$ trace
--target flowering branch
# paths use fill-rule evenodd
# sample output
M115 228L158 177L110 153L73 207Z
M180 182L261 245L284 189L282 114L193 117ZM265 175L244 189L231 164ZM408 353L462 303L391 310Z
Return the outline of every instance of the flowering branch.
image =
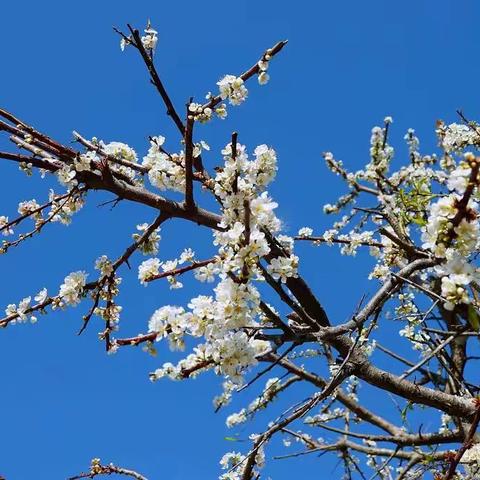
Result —
M167 107L167 115L171 117L174 123L177 127L180 133L184 135L185 127L176 110L158 74L151 56L147 52L142 41L138 30L131 27L131 25L127 25L132 35L132 44L138 49L151 77L151 83L154 85L161 97Z
M271 48L266 50L258 62L250 67L250 68L240 75L240 77L244 82L256 75L260 72L259 62L268 62L284 48L287 44L289 40L285 40L277 43ZM221 95L214 96L207 102L202 106L202 111L208 108L212 109L221 103L222 99Z
M153 275L145 279L146 282L152 282L152 281L167 277L174 277L180 275L198 268L206 266L213 263L217 261L217 257L205 260L192 262L192 264L181 267L174 269L165 271L156 275Z
M462 445L458 451L455 455L451 460L448 470L443 480L450 480L454 477L457 467L466 451L472 446L472 443L479 425L480 423L480 402L478 398L473 400L476 408L475 414L473 418L468 432Z
M146 480L148 479L136 471L116 466L112 463L108 465L103 465L100 463L100 459L93 459L91 464L90 471L85 473L80 474L69 478L68 480L78 480L84 478L94 478L100 475L121 475L130 477L136 480Z
M213 401L217 410L261 378L280 371L280 377L267 378L263 392L247 407L226 419L231 428L267 408L286 387L301 381L315 390L308 400L299 402L294 388L277 400L290 402L286 410L259 435L254 435L252 449L244 455L230 452L221 461L226 478L249 480L257 477L264 462L264 449L278 432L302 442L308 450L286 456L303 455L312 452L339 452L348 474L364 476L362 462L374 470L374 475L390 475L396 463L401 478L429 471L446 457L439 445L462 441L458 454L448 456L451 479L466 452L474 459L472 443L480 418L472 395L480 389L469 376L468 362L475 358L471 339L480 327L478 248L480 244L479 159L463 149L480 145L476 124L438 126L441 155L422 155L413 129L404 136L408 147L407 165L393 172L392 118L372 129L369 164L353 173L329 153L324 155L327 167L347 183L348 192L323 208L326 214L345 212L325 233L314 236L312 227L301 227L297 236L289 236L268 190L277 170L277 153L267 144L257 146L251 155L235 131L222 151L223 162L211 176L203 167L201 152L210 148L206 142L193 143L195 122L203 123L227 116L227 104L237 106L248 99L247 81L255 76L261 86L268 82L269 61L285 47L284 41L265 51L256 64L239 76L226 75L217 82L218 94L209 94L204 105L188 101L185 123L181 120L152 60L159 36L148 22L144 36L128 24L130 35L121 34L122 48L133 46L139 53L181 137L177 147L164 148L165 137L152 135L143 160L125 143L88 140L73 132L81 151L63 145L1 109L0 131L27 154L0 152L0 158L14 162L30 177L36 168L42 175L53 174L67 191L38 206L35 200L21 202L17 219L0 216L0 233L7 235L27 217L36 220L35 229L3 244L3 251L38 232L51 220L67 223L84 202L83 193L98 190L112 193L116 202L133 202L154 210L157 219L151 224L138 224L131 243L114 262L103 254L94 265L101 275L87 284L85 271L67 274L57 295L49 296L45 289L17 304L9 304L0 325L36 319L34 312L77 305L88 296L91 300L80 334L95 314L105 321L99 336L111 354L121 346L143 346L145 351L155 354L154 342L168 340L171 350L193 349L175 365L167 361L150 375L152 380L194 378L207 370L223 377L223 392ZM354 255L362 245L375 260L368 278L377 283L368 299L364 294L355 311L344 321L331 317L300 272L301 260L295 253L295 240L340 245L341 254ZM161 305L150 317L146 333L115 339L122 307L116 303L120 283L119 270L137 250L150 257L140 264L137 277L144 286L160 278L168 278L171 288L183 287L176 277L193 270L196 281L215 284L183 305ZM210 259L198 261L192 248L187 248L173 260L165 261L159 248L161 224L177 217L211 230L214 250ZM387 397L391 394L402 412L398 419L379 415L375 407L357 398L357 389L365 382ZM399 337L411 346L416 358L377 344L377 329L384 329L389 317L399 324ZM442 429L426 433L406 422L407 410L418 405L438 414ZM139 473L94 461L89 472L73 478L86 478L117 473L144 480ZM379 366L373 352L376 347L408 367L403 375ZM315 440L295 426L301 423L309 428L319 427L339 437L330 443ZM212 210L203 209L193 192L196 180L215 202ZM166 190L184 194L183 203L169 199ZM375 196L373 207L353 205ZM379 447L373 442L387 442L392 448ZM41 217L46 208L52 208L47 218ZM360 425L352 432L351 421ZM318 375L328 370L331 377Z
M193 142L193 138L194 116L189 113L189 108L190 104L187 105L187 119L184 137L185 147L185 205L187 209L194 209L195 205L193 193L193 151L194 147Z

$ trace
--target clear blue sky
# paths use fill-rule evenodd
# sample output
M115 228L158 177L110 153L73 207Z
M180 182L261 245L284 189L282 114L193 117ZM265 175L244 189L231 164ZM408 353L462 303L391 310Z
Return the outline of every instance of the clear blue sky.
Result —
M161 35L156 58L159 70L177 105L183 105L190 95L201 98L223 74L240 72L258 58L260 53L280 39L289 38L289 45L271 65L271 84L262 88L252 84L248 103L231 111L228 121L203 127L201 137L217 149L228 142L229 133L238 129L241 142L252 148L266 142L278 151L280 171L272 192L280 204L279 214L290 233L307 224L320 231L330 224L320 211L322 205L335 199L343 186L322 166L321 151L331 150L354 169L367 161L370 129L387 115L395 117L392 132L400 159L405 153L401 140L408 127L417 129L424 152L435 148L434 123L438 118L454 122L456 108L462 108L474 119L480 112L478 88L480 40L477 33L480 5L473 1L299 1L165 1L85 0L81 2L25 0L21 2L1 2L0 105L63 141L70 141L72 129L104 139L124 141L144 154L148 135L164 134L173 150L178 140L134 50L122 53L112 26L124 27L127 22L142 28L149 16ZM183 383L150 383L147 374L167 358L167 350L160 349L159 358L151 358L139 350L122 350L115 356L106 356L95 335L101 326L94 321L83 337L75 336L87 305L40 319L36 326L18 325L0 332L0 387L2 406L0 413L0 473L10 480L58 480L86 469L92 456L138 469L152 480L213 479L218 473L218 460L227 449L247 449L249 444L226 442L225 413L214 414L210 400L219 390L219 381L211 376ZM43 236L0 258L1 279L0 302L2 306L47 287L54 292L68 272L80 269L92 270L94 258L105 253L115 258L127 244L136 223L152 220L152 211L123 204L113 211L96 207L106 195L91 195L90 204L67 229L55 224ZM343 320L352 312L361 295L375 288L363 279L367 264L362 257L356 265L333 250L302 246L302 273L311 282L335 322ZM151 285L146 289L136 284L135 273L125 275L122 328L125 336L142 332L153 309L167 303L185 303L189 290L171 292L163 286ZM1 163L0 213L13 217L18 201L35 197L39 202L46 197L47 184L21 176L14 165ZM176 224L163 231L161 258L172 258L186 245L201 251L191 226ZM304 478L317 478L319 470L340 478L341 470L333 471L336 461L312 458L304 461ZM268 471L274 479L289 478L300 471L295 461L270 462ZM250 429L263 429L269 418L261 416L257 424L239 432L242 440ZM292 390L290 402L301 399L304 392ZM212 154L207 160L212 166L219 157ZM248 403L252 393L244 392L241 397Z

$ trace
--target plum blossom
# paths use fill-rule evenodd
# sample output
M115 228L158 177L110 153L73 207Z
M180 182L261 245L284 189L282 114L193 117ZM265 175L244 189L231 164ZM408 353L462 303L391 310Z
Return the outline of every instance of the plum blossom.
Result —
M113 272L113 266L111 262L106 255L103 255L96 260L95 265L95 269L100 271L102 277L106 277L111 275Z
M73 306L77 305L80 301L83 294L86 281L87 274L82 271L77 271L72 273L65 277L63 284L60 287L59 295L64 302L68 305Z
M298 235L302 237L308 237L312 235L313 233L313 229L309 227L303 227L298 231Z
M158 254L159 242L161 239L160 233L160 228L157 228L150 233L143 241L139 246L139 250L145 255L154 255ZM136 228L139 233L132 234L132 238L137 242L139 242L140 238L144 235L147 230L149 226L147 223L143 223L136 226Z
M150 26L150 22L149 21L147 27L144 31L145 35L141 36L141 41L143 45L146 50L154 51L156 48L158 41L158 32Z
M223 100L229 99L230 104L234 105L238 105L245 101L248 95L248 91L245 86L242 78L231 75L226 75L216 84L219 86L220 96Z
M3 236L6 236L13 235L13 230L9 224L9 218L6 216L1 215L3 216L0 216L0 229Z
M184 192L185 188L185 177L184 170L182 165L183 161L183 154L175 154L169 155L162 150L162 146L165 140L163 136L151 137L150 143L150 147L147 154L143 159L142 165L148 168L148 177L151 184L161 190L171 190L180 192Z
M99 145L103 152L114 159L121 160L134 164L138 162L137 154L131 147L124 143L115 141L106 144L101 141ZM136 171L132 168L112 161L108 163L111 170L127 177L132 181L136 181Z
M288 257L277 257L272 259L267 267L267 270L272 276L275 280L281 280L282 284L286 282L289 277L298 277L297 270L299 258L295 255L291 255Z
M448 153L454 151L458 151L470 145L474 145L478 140L478 134L467 125L453 123L447 126L442 125L439 131L441 140L441 144L444 150Z
M147 284L149 279L159 274L159 270L161 266L161 261L157 258L151 258L141 263L138 270L138 277L141 283L145 285Z
M201 282L206 282L210 283L215 280L215 276L219 273L220 269L216 264L212 262L205 266L199 267L201 268L196 269L195 274L195 278Z
M48 292L46 288L44 288L38 292L37 295L34 296L34 299L37 303L42 304L48 297Z

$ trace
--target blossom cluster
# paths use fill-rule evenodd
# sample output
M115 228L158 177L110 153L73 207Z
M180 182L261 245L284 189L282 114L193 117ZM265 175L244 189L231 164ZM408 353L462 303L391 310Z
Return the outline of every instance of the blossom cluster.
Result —
M171 190L180 192L184 192L185 188L184 153L170 155L165 152L162 147L165 141L165 137L161 136L157 136L150 139L150 147L147 154L143 159L142 165L148 168L148 177L151 184L161 190Z
M339 245L342 255L355 255L364 246L375 260L368 278L385 282L396 280L391 298L396 320L404 322L397 332L423 355L432 352L427 343L433 339L424 330L425 319L415 293L421 291L436 302L432 308L458 313L460 318L479 321L480 270L477 258L480 245L479 160L470 150L480 147L480 136L474 124L438 124L437 132L441 154L424 155L420 151L420 142L412 128L404 136L408 153L408 163L392 173L395 151L388 139L393 120L386 116L382 125L371 130L368 164L363 168L352 173L330 152L323 154L327 167L346 182L348 191L333 203L324 205L325 214L343 214L331 227L314 239L312 227L301 227L296 240L311 240L316 244ZM228 404L233 394L245 385L245 374L261 360L271 361L271 349L285 337L271 332L277 328L266 311L281 317L274 307L263 302L261 282L266 281L289 297L292 280L298 277L299 258L294 252L294 239L282 233L282 222L276 213L277 204L266 190L277 174L277 153L267 144L258 145L250 155L235 135L221 152L224 161L211 178L206 172L195 172L195 180L213 194L219 206L221 218L213 233L214 254L210 260L198 261L193 250L187 247L177 258L166 260L159 257L160 227L150 232L148 224L139 224L132 236L135 248L149 257L138 266L138 279L143 285L160 278L166 278L172 290L181 288L180 275L190 270L199 282L213 284L209 290L190 299L185 306L164 305L155 310L148 321L148 334L139 336L131 344L145 342L145 350L153 353L155 342L166 341L172 351L183 351L190 345L192 350L176 363L167 362L150 374L153 381L166 377L175 380L194 377L210 369L223 378L223 392L213 400L216 409ZM18 206L18 215L34 220L36 229L49 220L69 225L72 215L85 204L81 187L88 173L111 174L122 184L141 189L146 179L155 189L184 193L186 189L186 146L175 154L165 149L165 136L150 137L147 154L141 160L133 148L122 142L82 141L88 148L56 169L57 180L68 190L66 196L50 191L48 211L34 199L22 201ZM95 302L84 323L93 313L105 321L105 330L99 334L111 353L119 347L109 334L117 329L122 308L116 301L122 279L116 275L119 264L102 255L94 262L99 278L87 285L87 272L75 271L66 276L56 297L50 297L44 288L34 298L35 306L30 296L7 306L5 313L12 322L36 321L35 312L42 311L47 303L55 308L78 305L88 294ZM239 106L249 97L245 81L255 74L261 86L269 81L268 69L272 51L267 51L254 68L242 76L226 75L217 82L219 95L208 93L205 105L191 101L188 105L188 119L202 123L227 116L226 103ZM318 413L304 418L307 426L320 426L340 420L350 421L348 410L333 405L340 391L351 402L358 402L359 379L350 375L332 397L332 403ZM262 392L246 407L230 415L225 423L234 428L268 406L289 382L275 377L268 380ZM240 480L248 457L231 451L222 458L223 480ZM377 345L373 335L378 317L372 323L359 329L352 354L372 355ZM158 32L148 24L140 40L151 59L158 43ZM302 359L306 360L326 354L322 349L307 348L288 353L287 360ZM5 237L13 234L19 221L0 215L0 231ZM428 266L403 279L399 274L417 260L428 260ZM467 465L480 463L477 443L466 452L463 462ZM193 158L197 159L211 148L204 140L193 143ZM344 364L331 357L328 364L332 382L338 376ZM253 450L256 466L260 468L265 463L262 443ZM290 315L287 327L295 334L302 326ZM301 433L297 439L311 449L310 435ZM24 162L19 167L28 175L32 174L32 164ZM452 418L443 418L440 431L448 431ZM134 40L123 36L122 50ZM373 456L368 456L367 465L377 468ZM366 447L375 447L375 442L365 439ZM25 143L32 142L32 134L26 134ZM255 442L261 436L253 435L249 438Z
M213 369L234 385L242 384L244 371L257 363L257 358L270 350L269 342L257 339L244 328L260 329L260 295L255 282L264 280L260 264L271 251L265 231L278 232L282 224L273 212L278 205L272 200L265 189L274 178L277 168L275 151L266 145L259 145L250 160L244 145L231 143L223 149L224 165L215 175L213 190L222 203L222 219L219 230L214 232L213 243L218 249L215 261L201 267L194 275L201 281L213 281L218 277L218 284L213 288L214 296L202 295L191 299L187 309L175 306L164 306L154 313L149 323L149 332L156 332L156 341L167 337L172 349L184 349L186 336L204 339L204 343L196 344L192 353L175 365L167 363L153 373L151 379L157 379L165 376L175 379L194 376L207 369ZM265 269L274 279L282 282L297 275L298 258L292 252L292 238L278 236L285 249L285 254L270 259ZM162 267L165 271L176 267L177 263L168 263L168 269L163 268L166 263L155 257L142 263L139 269L139 280L144 283L158 276Z
M29 319L31 323L35 323L37 321L37 317L33 313L31 302L31 296L29 296L24 298L19 302L18 306L15 304L10 304L6 307L5 312L8 318L11 316L15 317L12 321L12 323L23 323L28 321ZM34 299L37 304L43 304L48 297L47 289L43 288L38 294L34 296Z
M64 280L64 283L60 285L59 296L64 303L71 306L75 306L80 302L84 292L84 288L86 283L87 274L83 271L78 271L70 273Z
M244 84L242 77L237 77L233 75L227 75L217 82L219 88L220 96L223 100L228 99L231 105L238 105L242 103L247 99L248 95L248 91Z
M267 407L270 402L274 400L277 395L282 388L282 384L279 378L274 377L269 379L268 379L261 395L257 397L251 402L247 408L243 408L238 412L232 414L227 417L226 422L227 427L231 428L239 424L246 422L248 418L255 414L258 411Z
M329 153L324 155L327 167L346 181L350 191L334 204L325 206L326 213L337 213L352 204L352 210L322 236L324 242L330 244L339 243L343 254L354 253L360 245L370 245L369 252L378 261L368 277L385 281L394 273L409 264L415 255L430 258L435 265L425 270L416 281L427 291L439 287L437 293L445 309L452 311L458 307L479 308L472 293L479 283L479 269L475 262L475 253L480 245L479 198L478 186L480 182L478 160L472 152L464 149L479 146L480 136L471 125L440 123L437 130L442 155L422 155L419 150L420 143L413 129L409 129L405 137L411 164L389 173L394 152L387 139L388 128L393 121L387 116L383 127L376 127L372 130L370 154L372 159L365 169L353 173L346 170L343 163ZM412 301L406 302L402 290L397 295L401 305L395 311L408 323L399 333L413 342L414 348L422 350L426 339L418 337L417 326L419 322L415 305ZM375 199L379 206L360 217L362 209L354 206L362 192ZM357 225L348 233L343 233L342 229L357 219Z

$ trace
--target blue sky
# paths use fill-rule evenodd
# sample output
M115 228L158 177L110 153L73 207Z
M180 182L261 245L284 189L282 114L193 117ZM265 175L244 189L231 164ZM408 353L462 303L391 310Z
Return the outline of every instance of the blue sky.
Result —
M29 0L3 3L0 18L3 40L0 44L0 105L60 140L69 142L73 128L86 136L127 142L143 156L149 135L164 134L173 150L179 141L135 51L122 52L112 26L124 27L127 22L142 28L149 17L161 36L155 61L175 103L181 107L191 95L200 100L223 74L241 72L278 40L289 38L288 47L271 63L271 82L265 88L252 84L248 103L230 111L229 120L202 127L198 134L218 152L234 129L251 150L260 143L270 144L278 151L280 172L271 192L280 205L279 212L289 234L308 224L320 232L330 224L320 208L343 192L341 182L329 175L321 160L321 151L331 150L354 170L367 162L370 129L388 115L395 117L391 135L401 161L406 152L401 140L408 127L416 128L425 152L435 149L434 126L436 119L455 121L455 110L462 107L470 118L478 118L479 39L476 33L480 9L479 2L444 0L300 2L239 0L235 2L86 0L77 3ZM36 326L19 325L0 332L0 388L3 404L0 414L0 473L10 480L58 480L84 470L93 456L135 468L151 479L175 480L216 478L219 459L226 450L248 448L246 444L225 441L224 413L213 414L211 399L219 390L219 380L211 376L183 383L149 382L147 373L167 359L168 350L160 348L159 358L151 358L139 350L122 350L115 356L107 356L95 336L101 325L94 322L82 337L76 335L86 305L42 318ZM153 220L153 213L138 206L121 205L112 211L96 206L110 197L92 194L89 204L68 228L53 225L45 234L0 258L2 306L36 292L44 285L54 292L66 274L77 269L92 270L94 258L105 253L113 257L121 253L137 223ZM353 262L331 250L302 245L298 250L303 256L302 272L311 283L334 322L343 320L353 311L362 294L372 292L374 285L363 280L369 264L363 256ZM188 290L172 292L162 285L138 286L134 273L125 275L122 328L125 336L142 332L153 309L167 303L183 304L188 298ZM13 217L18 201L35 197L39 201L46 199L49 183L21 176L14 165L1 163L0 213ZM163 229L162 258L172 258L185 246L204 252L199 243L209 235L177 221ZM306 479L326 465L334 478L341 475L334 460L310 458L303 463ZM298 472L296 462L270 462L268 473L277 480ZM263 429L269 418L262 416L252 428ZM305 393L301 388L286 399L295 402ZM208 165L215 166L219 153L205 157ZM242 401L248 402L252 393L243 392ZM239 439L245 439L248 429L239 431Z

